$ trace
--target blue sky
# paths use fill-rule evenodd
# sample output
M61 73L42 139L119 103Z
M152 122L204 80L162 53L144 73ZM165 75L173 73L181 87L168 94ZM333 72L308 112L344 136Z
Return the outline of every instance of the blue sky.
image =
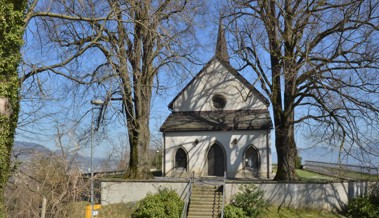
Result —
M25 98L22 104L22 108L24 112L36 111L27 116L21 115L21 124L17 132L16 140L22 141L33 142L44 145L53 150L57 149L56 145L57 139L57 127L63 131L67 131L62 141L72 149L81 147L80 153L89 156L88 141L81 141L80 143L73 139L88 128L91 124L91 113L89 112L92 106L90 103L91 98L83 99L75 99L74 96L65 96L65 92L73 88L72 84L69 84L59 77L49 74L40 74L38 84L42 84L44 88L44 94L43 98L49 101L41 101L35 97L34 92L38 92L38 86L33 86L27 91L30 95ZM152 107L150 129L151 127L152 138L160 140L161 134L158 129L170 112L167 107L168 104L176 95L192 78L202 67L202 65L193 65L190 72L183 81L174 81L167 77L165 73L160 74L160 78L169 88L156 93L154 89L154 95L152 101ZM53 46L43 47L38 47L35 42L44 40L35 35L36 27L32 21L25 37L24 58L32 62L42 62L46 65L52 63L60 57ZM202 46L198 49L199 57L205 64L214 54L217 35L218 23L218 17L214 16L207 16L202 22L201 28L198 29L197 34ZM97 136L107 136L107 139L103 139L95 142L99 144L96 148L95 156L102 156L106 155L110 143L119 143L119 141L126 141L126 130L123 122L115 121L111 126L99 132ZM309 150L302 153L307 159L312 158L321 159L327 161L333 161L336 155L334 151L323 153L320 149L321 156L313 155L315 150ZM297 132L297 144L301 147L311 146L312 142L306 140L304 136L307 133L300 127ZM100 57L93 56L86 64L79 67L82 70L90 69L91 63L96 63ZM248 81L253 82L255 77L253 73L247 69L240 73L247 78ZM70 126L72 126L75 119L79 118L83 116L81 120L82 124L74 131L70 131ZM214 7L210 8L210 13L215 14L220 6L216 0ZM71 103L76 101L80 107L72 108ZM272 148L273 154L275 154L274 137L272 137ZM237 63L232 61L232 65ZM273 157L274 162L277 159Z

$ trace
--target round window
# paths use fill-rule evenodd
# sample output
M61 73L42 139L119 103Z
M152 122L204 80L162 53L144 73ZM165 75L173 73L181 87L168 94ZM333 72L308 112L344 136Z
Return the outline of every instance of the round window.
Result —
M213 106L218 109L220 109L224 108L226 104L226 100L225 97L219 94L217 94L213 96L212 99Z

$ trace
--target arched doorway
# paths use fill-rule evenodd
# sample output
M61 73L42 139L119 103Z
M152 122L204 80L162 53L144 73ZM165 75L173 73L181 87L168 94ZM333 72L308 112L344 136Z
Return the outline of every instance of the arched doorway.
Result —
M223 176L225 167L225 157L223 149L217 144L213 144L208 152L207 161L208 159L208 175L211 176Z

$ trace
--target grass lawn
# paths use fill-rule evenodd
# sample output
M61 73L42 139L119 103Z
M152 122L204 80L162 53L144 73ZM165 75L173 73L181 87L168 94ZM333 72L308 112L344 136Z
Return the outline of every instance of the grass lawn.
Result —
M267 213L263 216L266 218L342 218L343 216L330 212L315 210L306 209L302 209L282 208L278 209L278 207L270 206ZM121 204L113 204L104 206L99 210L99 214L95 218L130 218L133 211L133 205L120 203ZM85 213L86 205L90 204L87 202L77 202L72 204L70 209L70 213L67 214L67 217L71 218L85 217Z
M104 206L99 212L99 216L95 216L98 218L122 218L131 217L131 215L133 211L133 206L126 204L121 203L119 204L115 204Z
M339 179L337 178L328 176L313 172L305 170L300 169L296 169L296 171L299 177L300 181L309 182L328 182L339 181ZM276 165L273 165L272 168L274 174L276 173L277 167Z
M278 207L268 207L268 213L264 216L267 218L340 218L344 217L340 215L335 213L323 211L306 209L302 209L282 208L278 209Z
M102 206L101 209L96 210L99 212L97 216L94 217L99 218L127 218L131 217L133 210L134 205L130 204L118 203L120 204L113 204L105 206ZM76 202L69 205L69 211L65 217L70 218L84 218L86 213L86 206L89 205L89 202Z
M338 179L334 177L331 177L317 173L305 170L297 169L296 170L296 171L299 177L300 181L309 182L329 182L338 181Z
M304 209L281 208L279 211L277 207L268 207L268 213L263 217L268 218L339 218L344 217L338 214L330 212L314 210ZM131 216L132 210L130 206L123 204L116 204L112 205L109 205L102 208L99 212L99 218L127 218Z

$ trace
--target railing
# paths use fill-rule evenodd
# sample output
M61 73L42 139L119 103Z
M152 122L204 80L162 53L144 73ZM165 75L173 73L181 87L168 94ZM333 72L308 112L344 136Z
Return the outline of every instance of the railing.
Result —
M364 166L348 164L344 164L332 163L316 161L305 161L305 164L303 165L310 167L321 167L332 168L341 169L363 173L374 175L378 175L379 173L379 168L377 167Z
M94 176L103 176L116 175L120 175L125 174L126 171L124 170L112 170L108 171L103 171L93 172ZM85 177L90 177L91 175L91 173L82 173L82 176Z
M190 179L188 185L188 190L185 201L185 204L183 208L181 218L186 218L187 216L188 209L189 205L189 201L192 193L192 188L194 181L194 171L191 178L190 176Z
M224 216L225 199L225 194L226 178L226 171L224 171L224 175L223 186L222 201L221 216L221 218L225 217Z

